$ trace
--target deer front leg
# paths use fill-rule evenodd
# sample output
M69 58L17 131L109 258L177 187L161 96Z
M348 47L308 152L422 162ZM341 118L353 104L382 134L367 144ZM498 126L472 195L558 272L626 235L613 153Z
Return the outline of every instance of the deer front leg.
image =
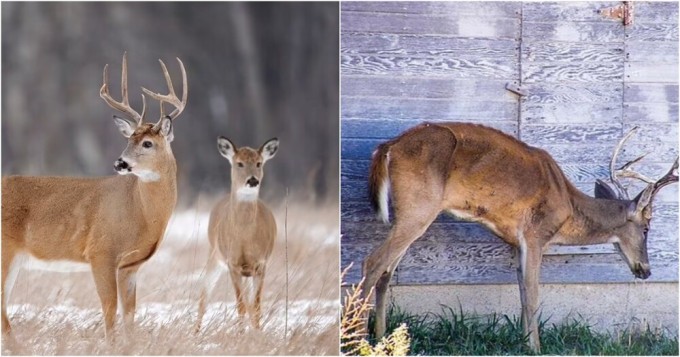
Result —
M230 275L233 286L235 292L237 303L237 308L240 321L243 321L247 310L247 306L244 298L242 282L242 277L239 272L234 269L230 267L229 272L230 270Z
M524 241L520 246L520 252L519 256L520 262L520 267L518 270L518 278L520 294L520 298L522 306L522 322L524 334L529 337L529 347L536 353L540 352L540 344L538 324L539 288L540 268L542 256L542 249L539 247L528 247Z
M105 335L108 340L112 340L117 308L117 287L116 274L117 268L112 259L106 257L98 259L93 259L91 265L95 284L102 306L105 325Z
M136 276L139 266L132 268L119 269L118 274L118 278L117 282L118 286L118 298L120 299L122 308L123 318L126 330L131 331L134 327L134 317L136 310Z
M260 271L262 272L257 272L253 278L253 283L255 287L255 292L253 312L251 316L251 320L253 325L256 329L260 329L261 311L261 297L263 288L264 278L264 270Z

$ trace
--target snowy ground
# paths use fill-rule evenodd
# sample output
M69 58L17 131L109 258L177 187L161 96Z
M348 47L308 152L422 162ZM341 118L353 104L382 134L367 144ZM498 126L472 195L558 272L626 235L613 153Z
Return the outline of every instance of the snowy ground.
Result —
M114 343L105 342L101 309L90 271L63 273L39 270L39 265L29 265L19 275L9 302L8 312L14 336L3 341L2 354L321 354L338 354L339 290L339 220L337 206L309 208L304 205L290 205L288 211L288 273L289 285L286 293L285 233L284 226L285 207L274 209L279 229L277 244L269 263L263 296L263 329L259 331L238 326L233 292L226 273L222 275L209 302L201 331L193 333L196 320L198 289L208 251L207 236L208 213L194 210L184 211L173 216L166 235L157 253L140 269L138 277L138 301L134 332L119 331ZM286 316L288 321L288 334L284 340ZM286 295L289 301L286 315Z

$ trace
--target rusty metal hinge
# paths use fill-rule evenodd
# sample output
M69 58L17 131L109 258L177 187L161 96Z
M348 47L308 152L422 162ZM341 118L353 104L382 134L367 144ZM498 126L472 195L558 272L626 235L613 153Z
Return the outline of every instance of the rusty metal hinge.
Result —
M623 19L624 27L633 24L634 10L634 5L632 1L623 1L620 5L613 7L597 10L603 17L613 19Z
M518 85L514 83L506 83L505 89L514 93L521 96L526 96L527 94L525 90L524 90Z

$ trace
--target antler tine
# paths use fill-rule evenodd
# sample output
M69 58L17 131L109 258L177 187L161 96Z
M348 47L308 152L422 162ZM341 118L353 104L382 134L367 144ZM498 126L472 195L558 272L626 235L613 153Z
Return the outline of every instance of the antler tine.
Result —
M123 56L121 80L121 90L122 100L119 102L113 99L110 94L108 84L108 64L105 65L103 72L103 83L100 89L100 96L110 107L127 115L130 119L135 121L138 126L143 122L146 108L146 103L143 96L143 107L141 115L136 111L130 107L128 97L127 68L127 53L125 52Z
M183 92L181 101L176 95L172 81L166 66L163 61L159 59L160 64L165 78L169 94L164 95L150 91L146 88L142 88L144 93L161 102L161 117L165 116L163 107L163 103L166 102L174 106L175 110L168 115L173 120L179 116L185 108L188 96L188 83L185 68L181 60L177 58L179 63L182 76L183 86Z
M610 179L617 189L620 197L629 198L627 191L619 181L617 176L620 172L615 169L616 161L619 153L623 145L633 134L638 128L638 126L635 126L621 139L615 148L610 163ZM626 168L636 162L643 158L641 157L628 163L621 168Z
M676 156L676 159L670 170L663 176L658 180L655 181L650 184L639 194L637 202L636 213L638 214L642 212L652 201L657 192L664 187L670 184L678 181L678 159Z

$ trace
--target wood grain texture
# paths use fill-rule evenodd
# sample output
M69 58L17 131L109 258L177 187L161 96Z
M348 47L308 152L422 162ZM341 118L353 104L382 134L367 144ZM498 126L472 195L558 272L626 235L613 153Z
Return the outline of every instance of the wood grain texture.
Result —
M624 38L623 26L622 23L605 22L601 23L585 22L532 22L526 17L522 24L522 40L528 42L573 42L588 43L592 42L603 43L610 43L623 42Z
M517 103L517 95L505 89L507 81L501 80L451 79L411 77L356 76L345 75L341 80L341 86L344 93L350 93L343 97L380 97L442 99L446 99L454 101L473 101Z
M667 23L678 24L678 2L654 2L642 1L640 2L635 2L635 22L640 22L644 23L648 22L653 23Z
M566 124L558 123L560 124L540 125L527 124L522 126L521 130L522 140L530 145L539 146L546 144L554 144L579 143L583 144L593 142L603 143L608 142L612 143L610 147L614 147L616 141L620 138L621 128L621 124Z
M403 120L417 120L426 121L430 120L447 121L459 121L468 119L493 121L510 120L517 117L517 107L516 103L499 102L443 100L437 99L384 98L347 97L343 96L341 100L341 116L348 119L380 119Z
M353 120L348 119L341 122L342 138L355 139L375 139L382 138L382 142L397 136L407 129L408 129L424 122L420 120L392 120L388 119L382 120ZM509 134L516 134L517 124L511 121L497 122L484 121L480 120L468 119L470 120L462 120L459 122L483 123L484 125L498 129ZM429 122L437 122L435 119ZM364 158L369 159L370 155ZM376 146L380 142L376 142Z
M557 103L562 104L585 103L594 103L598 104L607 103L614 103L621 104L622 88L620 83L616 82L590 83L542 83L525 83L521 86L528 94L521 98L523 104L532 104L537 103L548 104Z
M677 64L678 56L678 42L651 42L647 41L643 42L639 41L626 41L626 60L632 62L663 63Z
M541 22L612 22L617 20L604 18L599 12L599 10L620 5L620 2L608 1L603 2L524 2L522 8L522 15L525 20Z
M664 83L677 83L679 72L677 63L664 63L642 62L627 62L625 68L626 82L641 82Z
M678 84L648 83L626 83L624 87L624 101L626 104L635 103L678 103Z
M626 27L625 32L626 40L627 42L642 41L654 41L656 42L665 41L678 42L678 23L648 23L634 22L632 26Z
M558 82L562 83L567 82L585 82L589 83L596 82L619 82L623 80L624 70L624 65L622 62L618 63L610 63L570 62L568 63L556 62L541 63L531 62L522 65L522 82L529 83Z
M568 42L529 42L523 43L521 49L523 62L585 62L608 63L620 63L623 61L624 47L623 43L590 43Z
M660 122L677 123L679 119L678 114L678 102L674 103L630 103L624 104L624 114L623 118L625 122L639 122L643 123L656 122Z
M390 1L386 2L371 2L341 2L341 9L343 13L352 11L361 12L405 13L412 14L447 14L454 13L460 16L469 16L499 18L518 18L520 13L521 3L505 2L452 2L434 1L428 2L414 1L394 2Z
M341 53L352 54L383 55L393 55L415 57L435 57L439 56L469 59L502 59L516 63L518 51L517 42L513 39L462 38L426 35L405 35L358 33L342 33L341 38Z
M342 13L341 20L341 31L346 32L381 33L404 34L443 35L462 37L480 38L515 39L519 37L519 18L496 18L469 16L452 12L440 15L403 14L385 13L368 13L347 11Z
M412 57L390 56L355 55L342 54L340 63L342 75L376 75L399 76L431 76L457 78L502 79L513 80L518 78L518 64L503 60L491 59L467 59L448 57Z
M557 123L561 124L584 123L608 123L620 121L623 113L623 108L620 101L617 103L613 102L607 103L572 103L530 104L522 105L521 110L521 124L542 124Z

